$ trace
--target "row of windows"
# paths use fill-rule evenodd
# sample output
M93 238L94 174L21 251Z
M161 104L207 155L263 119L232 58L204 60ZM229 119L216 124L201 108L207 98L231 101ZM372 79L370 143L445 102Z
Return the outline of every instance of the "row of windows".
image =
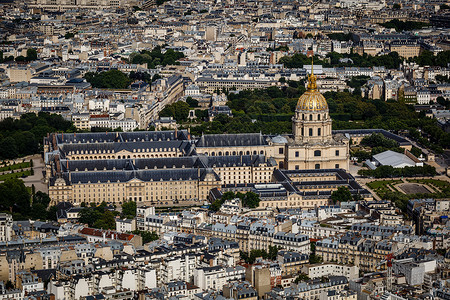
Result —
M320 157L321 155L321 150L315 150L314 152L314 156L316 157ZM339 150L335 150L335 155L338 156L339 156L340 153ZM295 157L299 157L300 152L298 151L295 152Z
M309 136L313 136L313 129L311 128L309 128ZM321 136L321 128L318 128L317 131L317 136ZM301 134L302 136L306 135L304 133L304 128L301 128Z
M314 166L315 169L320 169L320 164L315 164L315 168ZM335 169L339 169L340 167L340 165L339 164L335 164ZM299 170L299 168L300 170L299 165L295 165L295 170Z
M218 151L217 156L228 155L244 155L244 152L242 151L238 151L240 152L235 151L231 152L228 151L224 152L219 152ZM257 152L256 150L252 152L251 151L247 151L246 150L245 155L252 155L250 154L256 155L258 154L258 150ZM211 152L210 156L216 156L216 152ZM264 155L264 150L261 150L259 153L259 154ZM205 154L209 155L208 154L207 151Z
M302 115L302 120L306 120L307 119L307 115L303 114ZM309 120L312 121L313 121L313 114L310 114L309 116ZM319 120L321 120L321 116L319 113L317 116L317 120L321 121ZM326 114L324 114L324 119L326 119Z

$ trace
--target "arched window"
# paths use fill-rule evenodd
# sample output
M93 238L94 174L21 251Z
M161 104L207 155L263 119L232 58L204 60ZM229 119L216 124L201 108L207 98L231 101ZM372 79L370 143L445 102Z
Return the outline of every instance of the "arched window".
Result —
M311 127L309 130L309 136L313 136L313 130Z
M318 118L319 121L321 118L319 113Z
M318 128L318 136L321 136L321 128Z
M320 164L315 164L315 169L320 169Z
M313 119L313 115L311 113L310 116L309 120L312 121Z
M317 156L321 156L321 150L315 150L314 152L314 156L319 157Z

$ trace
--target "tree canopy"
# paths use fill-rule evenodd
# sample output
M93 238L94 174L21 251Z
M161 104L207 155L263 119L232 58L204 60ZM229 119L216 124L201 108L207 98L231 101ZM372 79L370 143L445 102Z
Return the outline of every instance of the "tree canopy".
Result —
M85 74L84 78L95 88L121 89L127 89L131 83L131 79L124 73L118 70L109 70L111 71L106 71L98 73L96 72L89 72Z
M331 33L326 35L332 40L345 41L352 41L353 37L354 36L350 33L345 34L343 33Z
M333 202L335 204L339 202L345 202L352 201L353 199L351 192L350 192L348 187L344 186L340 186L337 190L332 192L331 197L331 199Z
M186 102L191 108L195 108L199 106L199 102L191 97L190 96L186 98Z
M392 52L386 55L372 56L365 53L362 55L355 53L345 54L341 54L334 52L327 53L327 60L322 60L317 57L314 57L314 64L323 66L324 67L343 67L347 66L358 67L365 67L384 66L389 69L395 69L399 67L403 60L398 54L397 52ZM278 61L288 68L301 68L305 65L310 65L312 59L301 53L295 53L294 55L283 57ZM342 58L347 58L352 60L350 61L341 61Z
M12 213L13 219L16 220L22 220L27 219L40 220L44 221L48 219L55 220L56 216L54 209L49 209L50 198L47 194L40 191L35 192L34 186L29 190L21 179L14 178L10 178L1 183L0 184L0 211L5 212Z
M210 209L210 210L215 211L219 211L222 204L227 200L229 200L237 198L241 199L241 202L243 207L252 208L257 208L259 205L260 200L259 196L255 193L253 192L241 193L239 192L235 194L234 192L230 191L228 191L223 194L221 198L216 200L211 204Z
M425 50L421 52L419 56L410 59L410 60L415 62L421 66L436 66L447 67L447 66L450 62L450 50L440 52L435 56L432 51L427 50Z
M107 209L107 204L104 202L97 206L92 202L90 207L85 207L80 211L79 215L79 219L80 223L88 224L89 227L97 228L102 229L116 229L115 217L118 213L114 211L114 212Z
M358 171L359 176L360 175L377 178L403 177L424 176L433 176L437 174L435 167L425 164L422 166L415 166L400 168L395 168L391 166L387 165L380 166L373 170L368 170L362 169Z
M441 154L443 149L450 144L450 133L445 132L437 123L435 119L428 118L422 113L417 113L411 105L396 101L372 100L345 91L343 92L327 92L323 94L327 101L334 130L345 129L361 129L378 128L393 131L408 130L410 137L426 147ZM216 116L213 121L201 123L191 127L187 125L181 128L190 127L191 133L198 136L202 134L261 132L265 134L274 134L291 133L292 125L291 121L298 99L305 92L304 82L288 81L288 85L281 88L277 87L272 87L264 89L239 91L239 93L229 93L227 105L233 110L233 118L223 114ZM196 117L205 118L207 111L203 110L196 110ZM365 78L357 78L355 84L360 84ZM174 115L173 112L167 115Z
M161 111L159 115L161 117L173 117L176 121L181 122L182 122L186 121L189 115L189 112L190 108L188 103L182 101L178 101L174 103L169 105L168 105L162 110Z
M122 217L128 218L131 219L135 217L137 212L137 206L135 201L130 201L132 200L125 202L122 205Z
M145 244L159 239L159 237L156 232L153 232L136 230L131 233L139 235L143 238L142 239L143 244Z
M285 56L281 58L280 57L279 63L283 64L286 68L303 68L303 65L309 65L312 63L312 59L309 57L301 53L295 53L294 55L290 56ZM321 65L327 63L324 61L320 60L318 56L314 56L314 64L316 64Z
M147 64L147 68L153 69L157 66L176 65L180 63L176 61L184 57L184 54L181 52L175 51L172 49L167 49L163 54L161 46L157 46L150 51L144 50L138 53L137 52L130 54L129 61L134 64Z
M296 284L303 281L309 281L310 279L308 275L304 273L300 273L294 281Z
M253 264L256 260L256 259L260 257L264 259L275 260L277 256L279 250L277 246L269 246L269 251L267 252L266 250L262 249L253 249L248 253L241 251L240 250L240 255L241 259L245 261L246 263Z
M397 19L393 19L393 20L383 23L379 24L382 26L388 28L393 28L398 32L415 30L430 26L430 24L429 23L410 21L402 21Z
M19 120L8 118L0 122L0 159L11 159L37 153L41 150L43 138L50 132L58 132L75 131L76 129L70 121L65 120L62 116L55 114L50 114L41 112L37 115L33 113L23 114Z

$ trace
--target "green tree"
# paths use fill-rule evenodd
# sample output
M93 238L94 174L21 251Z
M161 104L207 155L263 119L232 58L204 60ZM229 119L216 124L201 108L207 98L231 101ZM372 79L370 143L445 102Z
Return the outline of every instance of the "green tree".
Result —
M156 232L152 231L154 232L144 231L136 230L131 233L139 235L143 238L142 239L143 244L147 244L148 243L159 239L159 237Z
M397 19L393 19L393 20L383 23L379 24L382 26L388 28L394 28L397 32L408 31L412 30L421 29L430 25L430 24L422 22L408 21L401 21Z
M75 33L71 32L67 32L64 37L66 38L64 39L70 39L74 37L75 35Z
M136 202L129 200L131 201L125 202L122 205L122 217L130 218L131 219L135 217L136 216L137 208Z
M339 186L337 190L332 192L331 197L331 199L335 204L339 202L346 202L354 200L347 186Z
M47 219L50 220L57 221L57 212L58 210L56 206L53 206L49 207L49 208L47 212Z
M269 246L268 259L273 260L275 260L276 259L278 254L278 250L279 250L277 246Z
M79 213L79 222L84 224L88 224L89 227L93 227L94 223L101 218L102 213L99 211L90 207L84 207Z
M17 157L19 153L16 146L16 142L12 137L8 136L0 141L0 157L3 159L12 159Z
M292 56L285 56L281 58L280 57L279 63L283 64L285 67L290 68L303 68L303 65L310 65L311 63L311 58L310 58L305 55L300 53L297 53ZM314 63L320 65L324 64L326 63L318 58L320 57L315 56L314 59Z
M26 58L28 61L32 61L37 60L37 53L36 49L30 48L31 49L27 49L27 54Z
M96 220L93 225L94 228L107 229L116 229L115 214L114 216L113 212L106 210L101 216L101 218Z
M30 212L31 197L30 193L24 184L22 180L14 178L10 178L5 180L4 182L0 184L0 211L8 211L18 213L25 216Z
M304 273L300 273L294 281L297 285L300 282L304 281L308 281L310 279L308 275Z
M393 148L397 148L398 146L397 142L391 139L384 137L384 135L380 133L376 133L369 136L365 137L361 140L361 145L363 145L371 147L376 147Z
M447 109L450 109L450 101L447 97L447 99L441 96L438 96L436 100L438 104L442 105L443 106ZM450 81L449 82L450 84Z
M160 117L172 117L179 122L183 122L187 120L189 113L190 108L188 103L181 101L179 101L165 107L160 113Z
M434 53L428 50L425 50L421 52L420 55L415 58L414 59L415 62L421 66L432 66L436 65L435 60L435 58Z
M214 212L215 212L219 211L221 207L224 202L220 199L215 200L210 206L209 209Z
M186 103L190 105L189 106L192 108L195 108L199 106L199 104L198 106L199 102L191 97L190 96L186 98Z
M331 40L346 41L351 41L352 39L352 34L350 33L346 34L342 33L332 33L327 35Z
M40 191L37 191L34 195L33 193L32 203L33 205L38 204L40 204L47 208L51 200L48 194L45 193Z
M253 208L257 208L259 205L260 199L258 195L256 193L252 192L247 192L243 198L241 199L244 207Z
M21 55L19 57L18 55L15 59L16 62L27 62L27 58Z
M231 191L228 191L223 194L221 199L225 201L226 200L231 200L235 198L236 198L236 194L235 193Z
M97 73L89 72L85 74L84 78L95 88L119 89L124 89L128 88L131 83L131 81L126 74L118 70L113 69L113 70Z
M172 49L168 49L162 54L162 49L159 45L150 51L146 50L142 51L138 53L132 53L129 58L130 62L136 64L147 64L147 68L153 69L159 65L163 66L180 64L177 61L185 56L182 52L175 51Z
M312 264L322 263L323 261L322 257L315 254L311 254L309 258L309 263Z

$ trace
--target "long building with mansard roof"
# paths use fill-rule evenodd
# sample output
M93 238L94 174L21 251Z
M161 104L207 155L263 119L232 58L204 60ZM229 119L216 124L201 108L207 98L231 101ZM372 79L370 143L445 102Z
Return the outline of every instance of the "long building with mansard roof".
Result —
M264 207L276 207L285 204L295 207L313 207L327 204L331 191L342 185L347 185L351 190L359 193L360 186L353 186L355 181L343 180L340 174L349 168L349 157L348 140L343 133L333 134L331 130L331 120L325 98L317 91L314 73L309 78L308 90L299 99L293 119L293 135L271 136L259 133L203 135L199 137L193 137L185 130L134 132L72 133L49 134L44 140L46 171L50 197L54 203L65 201L78 205L85 201L99 203L103 201L119 205L125 201L132 200L138 203L158 206L191 205L199 205L212 198L222 189L232 189L232 187L267 187L268 191L259 193L268 196L271 190L284 189L270 206L270 197L264 199ZM298 182L275 187L269 184L280 183L282 176L274 172L279 169L288 171L317 170L302 178L306 183ZM321 192L311 193L315 182L321 183ZM329 180L329 184L322 183Z

